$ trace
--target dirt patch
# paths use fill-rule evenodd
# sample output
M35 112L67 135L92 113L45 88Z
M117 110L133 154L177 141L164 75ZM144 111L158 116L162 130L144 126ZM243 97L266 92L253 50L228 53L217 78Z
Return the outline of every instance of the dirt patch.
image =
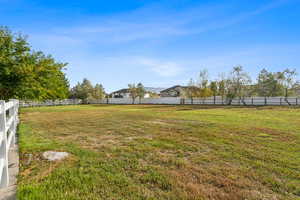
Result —
M262 133L261 137L265 137L266 138L270 137L274 139L279 139L277 140L288 142L297 140L295 136L290 134L286 132L284 132L277 130L269 128L255 128L256 131L258 131Z
M159 120L145 121L148 123L162 125L167 126L171 126L181 124L187 124L191 125L189 124L196 125L208 125L211 123L208 123L196 120L189 120L177 119L174 119L170 120Z
M151 121L146 121L146 123L156 124L165 126L169 126L172 124L165 122L167 121L158 120L155 120Z
M264 199L276 200L281 199L270 190L264 186L258 183L254 184L253 180L250 180L244 177L234 178L219 174L209 173L210 170L203 168L192 166L187 166L176 170L169 171L170 175L176 180L176 184L186 192L189 199L199 199L200 196L204 199L211 199L234 200L246 199L253 200L266 200ZM240 173L234 169L228 169L228 168L224 171L230 171L238 175ZM212 169L217 166L211 166ZM248 189L251 188L251 190Z

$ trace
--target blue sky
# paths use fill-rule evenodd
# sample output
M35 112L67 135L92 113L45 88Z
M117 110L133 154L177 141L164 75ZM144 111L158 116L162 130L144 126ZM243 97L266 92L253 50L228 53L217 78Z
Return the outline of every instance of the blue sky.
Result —
M186 84L190 78L196 78L201 69L208 69L211 79L217 78L220 73L229 71L234 65L242 65L254 77L263 67L273 71L281 70L287 67L296 68L300 73L300 0L189 0L87 0L83 1L75 0L69 1L53 0L49 1L41 0L0 0L0 24L10 27L14 31L28 35L28 39L33 48L51 54L60 61L70 63L66 72L72 86L86 77L94 83L102 83L108 91L126 87L128 83L141 82L146 86L161 87L167 87L176 84Z

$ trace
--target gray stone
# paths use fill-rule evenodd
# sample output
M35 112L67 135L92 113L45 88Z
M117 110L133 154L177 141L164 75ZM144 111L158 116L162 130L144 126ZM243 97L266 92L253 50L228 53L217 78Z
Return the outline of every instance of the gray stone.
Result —
M43 158L48 160L51 161L61 160L69 156L69 153L65 152L59 152L51 151L47 151L43 153Z

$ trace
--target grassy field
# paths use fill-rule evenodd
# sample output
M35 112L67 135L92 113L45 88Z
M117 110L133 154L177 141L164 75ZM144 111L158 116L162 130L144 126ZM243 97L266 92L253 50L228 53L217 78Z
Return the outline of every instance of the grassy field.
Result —
M225 200L239 200L243 199L252 200L277 200L300 199L300 108L267 107L253 108L186 106L141 106L89 105L85 106L70 106L27 108L21 110L21 122L19 130L21 165L18 187L18 199L51 199L55 200L84 199L92 200L97 199L111 200L124 199L132 200L139 199L187 199L200 200L204 199ZM67 151L72 155L65 160L52 163L42 159L41 154L47 150Z

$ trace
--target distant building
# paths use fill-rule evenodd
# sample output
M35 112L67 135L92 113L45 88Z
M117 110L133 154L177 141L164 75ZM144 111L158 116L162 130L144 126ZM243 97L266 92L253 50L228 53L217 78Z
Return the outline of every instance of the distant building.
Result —
M160 94L161 91L166 89L167 88L153 87L144 87L145 91L149 92L150 93L156 94Z
M167 89L165 88L148 87L144 87L145 91L145 92L144 98L155 98L160 97L161 92ZM109 96L113 98L130 98L130 93L128 88L123 89L119 90L118 90L111 93ZM181 85L180 87L182 87Z
M122 90L118 90L116 91L111 93L110 96L113 98L130 98L130 94L129 89L120 89Z
M166 89L167 88L163 88L149 87L145 87L145 89L147 97L145 95L145 98L158 98L160 97L160 93L161 91Z
M128 88L126 88L124 89L118 90L114 92L113 92L109 95L113 98L130 98L130 93ZM156 92L162 90L161 88L155 88L145 87L145 91L144 98L149 98L155 96L156 93L157 95L158 97L159 92Z
M300 96L300 86L299 86L294 89L295 93L296 96Z
M180 97L185 96L185 92L187 88L186 86L174 85L176 86L171 87L161 91L160 93L160 97Z

